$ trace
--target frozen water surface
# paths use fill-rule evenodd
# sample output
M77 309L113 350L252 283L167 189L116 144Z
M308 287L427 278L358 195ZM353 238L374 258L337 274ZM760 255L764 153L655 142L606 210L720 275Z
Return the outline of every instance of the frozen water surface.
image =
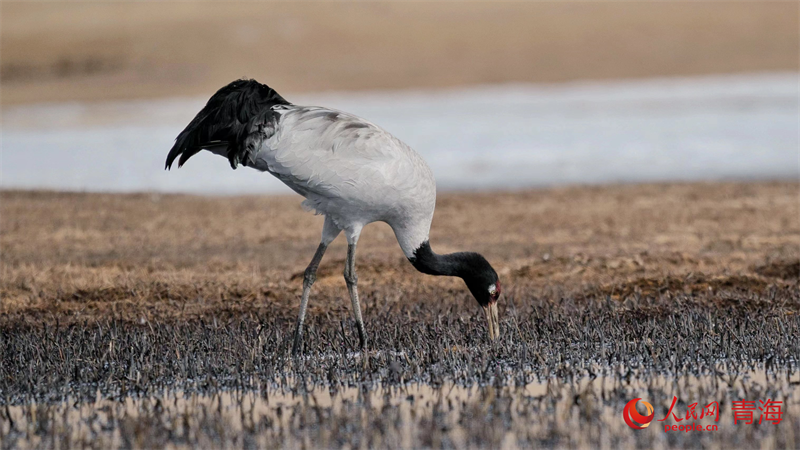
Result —
M387 129L421 153L434 170L440 189L503 189L556 184L735 179L798 179L798 75L787 73L548 85L511 85L444 90L359 93L284 94L292 103L327 106L357 114ZM5 108L3 116L1 187L97 191L148 191L235 194L240 193L285 193L292 192L272 177L243 167L233 172L225 160L204 151L179 170L164 172L164 160L173 140L205 102L206 97L106 103L48 104Z

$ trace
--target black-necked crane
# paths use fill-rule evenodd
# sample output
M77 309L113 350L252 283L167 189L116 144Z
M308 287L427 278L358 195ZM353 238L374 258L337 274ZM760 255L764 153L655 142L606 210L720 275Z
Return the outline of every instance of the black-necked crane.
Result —
M311 288L316 278L316 271L329 244L344 230L348 246L344 277L351 300L362 349L366 347L366 334L360 310L355 265L356 246L363 227L372 222L383 221L391 227L405 256L418 271L427 274L460 277L484 311L490 338L495 339L499 334L497 302L502 290L496 272L482 255L471 251L437 255L430 247L429 234L436 201L436 186L432 171L418 153L386 131L370 122L347 113L322 107L292 105L271 88L254 80L233 81L215 93L204 107L178 136L167 157L166 168L170 169L177 156L179 167L195 154L204 149L227 158L233 170L241 165L272 174L304 198L303 207L325 216L320 244L304 273L303 288L293 348L295 355L301 350L303 326Z

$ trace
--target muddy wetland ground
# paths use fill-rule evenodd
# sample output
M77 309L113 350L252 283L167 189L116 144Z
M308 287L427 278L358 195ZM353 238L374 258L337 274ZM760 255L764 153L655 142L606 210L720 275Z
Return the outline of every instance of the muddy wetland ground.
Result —
M558 188L504 193L441 193L430 239L437 252L471 249L483 253L496 267L505 288L501 306L502 337L489 343L481 312L459 281L422 276L405 261L388 226L369 225L360 240L358 272L370 345L368 353L359 353L342 274L345 247L341 236L325 256L310 304L304 357L291 358L290 343L304 269L317 244L322 218L303 212L298 197L208 197L148 194L120 195L8 191L0 192L0 448L219 448L508 448L535 447L675 448L797 448L800 444L800 209L797 182L666 184ZM624 406L636 397L650 403L655 413L649 428L634 430L622 419ZM665 431L665 426L692 424L691 431ZM750 425L740 415L753 414ZM640 401L638 414L648 413Z

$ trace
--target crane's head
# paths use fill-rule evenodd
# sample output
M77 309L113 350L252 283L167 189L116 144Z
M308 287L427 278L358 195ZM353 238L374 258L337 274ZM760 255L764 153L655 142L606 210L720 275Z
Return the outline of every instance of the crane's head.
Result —
M497 304L499 298L502 292L501 284L495 271L485 258L478 254L474 254L476 256L470 265L470 270L463 274L462 277L470 291L479 304L483 308L487 321L487 325L490 338L495 341L500 334L500 327L498 315Z
M500 334L497 303L502 291L501 286L496 272L486 259L480 254L472 252L460 252L443 255L439 255L433 252L428 241L426 239L413 253L409 259L416 269L423 273L434 275L456 276L462 278L476 300L483 309L486 316L489 335L492 340L496 339Z

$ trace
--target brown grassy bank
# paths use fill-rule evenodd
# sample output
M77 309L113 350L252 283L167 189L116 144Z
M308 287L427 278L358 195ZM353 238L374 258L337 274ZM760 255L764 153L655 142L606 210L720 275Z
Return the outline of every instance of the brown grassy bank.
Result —
M358 353L341 273L345 248L338 240L329 251L311 298L304 357L291 358L290 346L303 269L315 248L322 219L301 211L298 197L218 197L1 192L0 202L0 448L102 447L113 448L269 447L274 448L396 446L417 448L586 447L617 448L794 448L800 431L797 401L800 316L800 208L797 183L772 182L575 187L512 193L448 193L440 196L432 233L433 246L442 251L470 248L483 252L497 267L506 290L501 307L502 337L488 343L480 314L459 281L424 276L415 272L402 256L388 227L378 224L365 228L360 245L359 280L370 345L368 357ZM666 417L675 396L680 416L695 402L719 402L718 431L664 433L661 422L638 432L626 426L619 411L637 396L653 403L657 418ZM781 424L734 423L732 401L784 401ZM706 417L699 425L718 423Z
M0 311L3 322L77 321L114 318L137 321L199 318L220 314L294 314L301 286L301 274L317 245L322 219L301 210L298 197L204 197L173 195L119 195L5 191L0 194ZM722 302L730 291L760 295L772 288L797 290L800 252L800 209L797 183L664 184L599 187L573 187L513 193L448 193L440 195L431 235L434 248L442 252L470 249L484 253L497 269L508 296L519 299L534 298L556 301L565 297L607 297L617 300L678 294L701 294ZM477 309L459 280L424 276L414 271L400 252L390 228L382 223L368 226L360 242L358 268L366 308L425 302L462 305L468 315ZM325 256L312 297L310 315L346 316L349 309L342 274L345 249L341 236Z

